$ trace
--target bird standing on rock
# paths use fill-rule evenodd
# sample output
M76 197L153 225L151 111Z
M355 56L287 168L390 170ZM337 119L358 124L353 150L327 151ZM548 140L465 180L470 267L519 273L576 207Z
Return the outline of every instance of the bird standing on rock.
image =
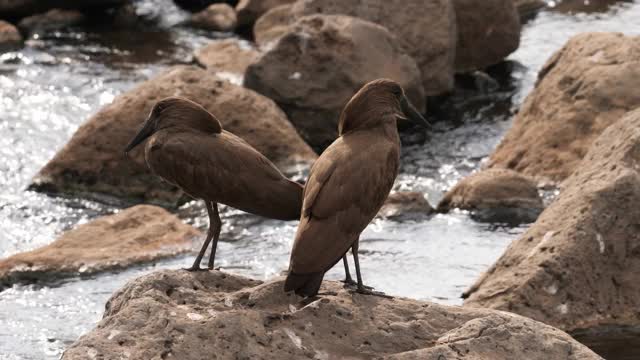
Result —
M211 241L213 242L207 269L214 269L214 261L221 225L217 204L221 203L243 211L270 218L282 220L294 220L299 218L302 199L302 186L288 179L263 155L239 137L222 129L221 123L210 113L200 105L184 98L170 97L156 103L142 128L126 147L125 154L150 137L145 148L145 161L152 172L180 188L191 197L204 199L209 216L210 224L206 239L192 267L186 270L195 271L200 270L200 263Z
M342 112L339 123L339 137L324 152L315 163L310 171L309 178L304 188L302 212L291 255L288 275L285 284L285 291L292 291L301 296L311 297L317 294L325 273L342 258L346 260L346 253L351 247L357 275L357 292L369 294L375 293L363 285L358 258L358 244L360 235L382 206L390 191L398 172L400 149L400 141L397 129L397 119L406 119L418 124L428 126L427 122L411 104L400 85L391 80L379 79L364 85L349 101Z

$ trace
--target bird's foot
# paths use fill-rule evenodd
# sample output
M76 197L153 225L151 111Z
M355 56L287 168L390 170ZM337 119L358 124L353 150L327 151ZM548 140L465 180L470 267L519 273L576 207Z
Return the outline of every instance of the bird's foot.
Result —
M189 272L195 272L206 271L209 269L202 268L198 266L192 266L188 268L183 268L183 270L185 270Z
M391 299L393 298L393 296L387 295L385 293L377 291L374 291L372 287L364 286L364 285L359 287L354 291L360 294L367 295L369 295L381 297Z
M347 278L347 279L340 281L344 283L344 287L347 288L356 288L357 286L357 282L350 278ZM364 288L369 290L373 290L373 287L363 285Z
M210 266L207 268L210 272L211 270L220 271L221 267L216 267Z

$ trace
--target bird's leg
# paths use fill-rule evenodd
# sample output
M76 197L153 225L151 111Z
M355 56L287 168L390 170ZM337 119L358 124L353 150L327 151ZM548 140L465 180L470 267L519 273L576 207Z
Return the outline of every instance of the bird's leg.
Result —
M212 223L210 223L209 228L206 239L202 247L193 264L190 268L186 268L185 270L190 271L201 271L206 269L200 268L200 263L214 235L212 230ZM210 209L211 205L210 205L209 201L205 201L210 218L211 220L211 213ZM217 206L216 208L216 214L217 212Z
M217 203L211 201L207 208L209 213L210 223L210 230L213 230L213 241L210 255L208 265L208 269L210 270L214 269L214 262L217 246L218 241L221 230L222 223L219 215Z
M373 287L364 286L363 283L359 263L358 252L359 240L357 240L352 247L352 252L354 260L356 270L357 282L357 287L356 292L363 294L379 296L389 298L393 298L381 292L373 291Z
M347 286L354 286L356 283L352 278L350 274L349 266L348 263L347 256L346 253L343 257L343 261L345 272L345 280L343 281L346 287Z

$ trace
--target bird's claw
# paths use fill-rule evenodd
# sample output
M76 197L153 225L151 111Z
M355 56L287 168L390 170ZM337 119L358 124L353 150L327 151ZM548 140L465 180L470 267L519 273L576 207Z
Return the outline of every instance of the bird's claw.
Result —
M393 298L393 296L387 295L385 293L377 291L374 291L372 287L364 286L360 287L359 287L354 291L360 294L367 295L369 295L381 297L391 299Z
M356 288L357 286L357 282L352 279L349 278L341 281L343 282L345 288ZM369 290L373 290L373 287L363 285L364 288Z
M208 270L211 271L211 270L220 271L221 267L215 267L212 266L208 267Z
M188 268L183 268L183 270L185 270L189 272L195 272L206 271L209 269L201 268L198 266L192 266Z

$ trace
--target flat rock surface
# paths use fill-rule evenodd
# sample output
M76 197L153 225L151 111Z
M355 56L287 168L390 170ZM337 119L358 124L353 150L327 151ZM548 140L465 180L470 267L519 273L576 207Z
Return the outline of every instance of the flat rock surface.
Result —
M217 271L194 273L167 270L153 273L129 282L108 301L103 319L94 330L83 336L66 350L61 359L149 359L175 358L187 360L208 358L229 359L357 359L380 358L413 359L458 359L464 353L464 359L601 359L588 349L557 329L516 315L490 310L450 307L402 298L391 299L357 294L343 288L341 283L328 281L323 286L320 297L304 301L297 297L283 293L283 279L261 282Z
M193 240L201 236L200 232L191 226L183 223L179 219L162 208L146 205L139 205L119 212L114 215L104 216L66 232L49 245L27 252L17 254L5 259L0 260L0 288L17 283L29 283L44 279L53 279L81 274L85 275L107 270L124 268L129 266L191 251Z
M232 38L229 39L214 41L209 44L198 49L194 54L197 62L208 70L216 74L218 77L227 79L237 85L241 85L244 74L248 66L253 63L259 58L260 52L257 50L247 41Z

